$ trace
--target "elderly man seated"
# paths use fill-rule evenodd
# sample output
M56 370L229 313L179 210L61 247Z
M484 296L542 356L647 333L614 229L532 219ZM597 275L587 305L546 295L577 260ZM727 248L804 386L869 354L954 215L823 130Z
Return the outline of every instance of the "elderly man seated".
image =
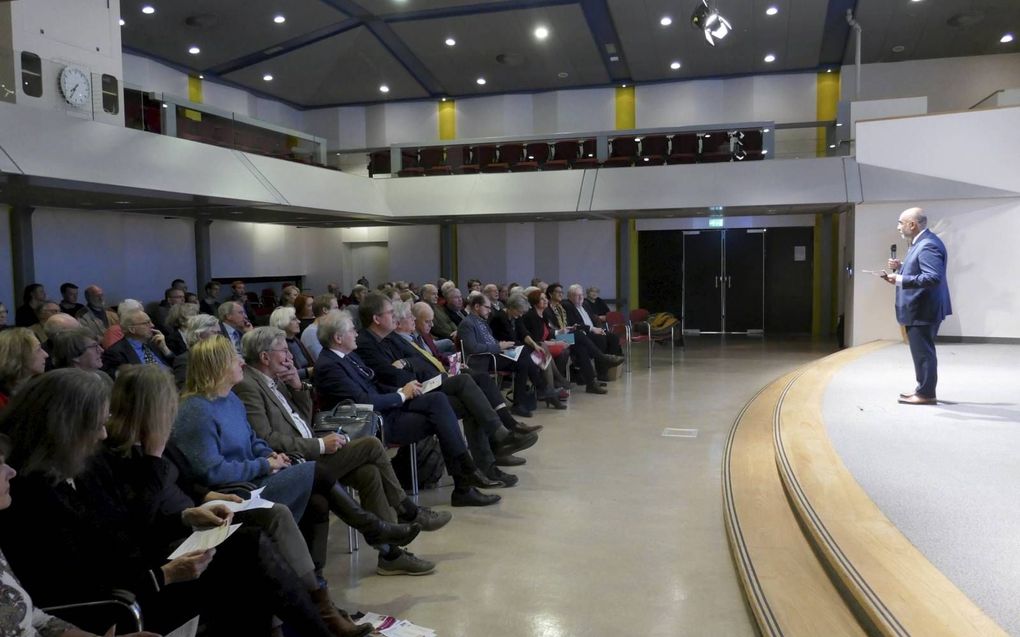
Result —
M244 333L252 329L252 325L249 320L243 305L235 301L227 301L219 306L217 312L220 323L221 333L229 339L240 355L241 352L241 339Z
M242 339L243 354L246 364L243 380L232 388L245 405L249 423L257 436L265 440L274 451L299 455L307 460L314 460L327 471L331 479L358 489L363 509L341 489L331 495L330 508L348 524L365 534L367 541L380 550L378 569L381 574L423 574L434 570L434 564L404 551L386 538L407 533L408 525L416 523L424 530L433 531L445 525L451 518L449 513L439 513L416 505L407 498L394 473L381 442L375 436L351 440L336 432L316 439L311 428L313 415L310 385L299 379L283 330L273 327L260 327L248 332Z
M102 357L105 371L115 376L117 368L124 364L158 364L170 370L174 356L166 344L165 337L153 328L152 321L144 311L135 310L127 313L123 318L122 327L125 336L104 352Z
M117 314L105 308L104 299L104 292L102 288L96 285L91 285L85 289L86 306L77 313L76 317L81 325L92 332L97 341L102 340L105 333L110 327L118 324L119 320Z
M171 308L176 305L185 303L185 291L177 287L170 287L164 291L164 299L156 306L155 311L154 321L156 328L165 333L172 331L168 319Z
M438 438L447 471L454 479L454 490L451 501L454 506L482 506L496 503L501 497L479 493L475 487L491 488L500 485L481 473L468 451L455 415L446 396L437 392L423 394L420 382L412 381L399 388L376 381L374 371L357 355L357 332L348 313L344 311L331 311L319 324L319 338L323 348L317 361L314 382L322 409L331 409L338 401L351 400L360 404L370 404L383 416L383 427L387 440L398 444L411 444L434 434Z
M579 284L574 284L568 287L567 298L561 302L566 314L567 323L575 327L577 332L585 333L602 354L607 354L618 357L606 362L620 364L616 361L622 362L622 350L618 336L596 325L593 318L588 312L584 305L584 296L583 287ZM600 376L604 373L605 364L601 364L599 368Z
M369 294L361 306L362 324L368 326L357 338L359 356L375 371L379 381L397 387L414 380L425 381L438 375L442 377L441 391L447 396L457 416L463 419L465 432L472 456L483 473L507 487L517 484L517 477L504 473L497 466L496 455L504 457L504 464L522 464L516 459L507 458L513 453L529 447L537 441L537 433L523 434L511 433L503 425L504 419L492 408L498 404L511 426L515 423L497 390L491 400L468 373L450 377L441 364L433 365L408 341L399 337L394 331L400 323L407 334L414 330L414 322L409 303L400 302L393 304L382 295Z

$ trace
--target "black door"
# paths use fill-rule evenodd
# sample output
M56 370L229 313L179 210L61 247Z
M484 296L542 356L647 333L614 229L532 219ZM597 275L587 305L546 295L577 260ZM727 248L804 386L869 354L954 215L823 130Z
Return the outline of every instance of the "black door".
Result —
M746 333L750 331L760 331L764 329L764 247L765 229L729 229L724 232L725 250L724 297L724 328L727 333Z
M684 329L705 332L722 332L722 296L721 292L722 264L722 240L720 231L684 231L684 281L683 285L684 297Z

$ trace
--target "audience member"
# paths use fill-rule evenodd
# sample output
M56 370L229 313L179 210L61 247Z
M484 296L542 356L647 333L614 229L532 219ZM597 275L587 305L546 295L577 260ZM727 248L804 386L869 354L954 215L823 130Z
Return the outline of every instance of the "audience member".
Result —
M204 287L204 295L200 302L200 313L215 316L216 310L221 302L218 299L221 287L219 283L215 281L208 281Z
M51 337L50 344L50 360L54 369L72 367L89 371L98 371L103 369L102 355L104 350L88 329L78 327L58 332Z
M104 293L102 288L96 285L90 285L85 290L86 307L80 310L76 316L83 327L89 329L94 335L97 340L102 340L106 332L110 327L118 324L118 316L104 306Z
M606 324L606 315L611 311L607 303L599 297L600 291L598 287L592 286L587 288L585 298L583 302L584 308L597 326L602 327Z
M17 308L16 312L15 321L16 326L28 328L38 322L37 314L38 310L46 300L46 293L43 285L36 283L32 283L24 288L23 295L23 304Z
M169 370L174 356L168 347L164 335L154 329L152 322L145 312L135 310L127 313L123 318L122 327L124 331L124 338L114 344L102 354L105 370L110 374L115 376L118 367L124 364L153 364L162 366Z
M294 307L295 302L300 294L300 289L294 285L287 285L283 287L281 292L280 307Z
M71 316L62 312L58 312L48 318L42 328L46 339L42 342L42 346L49 356L46 362L46 372L53 368L54 364L52 348L53 344L53 338L58 334L70 330L82 329L78 321Z
M573 284L568 288L567 297L562 303L565 309L568 324L573 325L580 331L586 334L602 353L608 354L621 358L617 364L622 363L622 349L618 336L596 325L594 318L588 312L583 301L584 297L583 288L580 284Z
M484 476L478 469L466 448L457 419L445 395L440 393L421 394L421 384L415 380L399 388L373 383L374 373L355 352L357 333L347 312L333 311L319 323L319 339L324 348L317 361L314 382L319 395L321 409L331 409L340 400L352 400L356 403L370 404L382 414L386 440L398 444L408 444L419 441L430 435L437 435L447 470L454 479L454 492L450 502L456 506L471 506L493 503L493 498L476 492L475 487L491 488L499 484Z
M12 328L0 332L0 408L6 406L13 395L32 377L44 373L48 355L29 328Z
M315 320L302 331L301 337L301 341L312 357L313 361L317 359L322 347L318 340L317 333L320 319L332 310L338 309L338 302L336 296L332 294L326 294L315 297L312 308Z
M553 283L546 289L550 302L545 312L545 318L558 334L573 334L574 345L570 348L572 358L581 370L582 375L587 385L589 378L587 371L593 364L597 375L605 377L608 369L622 364L624 360L622 356L608 355L591 340L586 326L582 322L573 322L568 314L568 309L564 304L564 291L561 284ZM581 363L585 358L589 360L589 364ZM589 391L589 393L606 393L595 391Z
M200 305L200 300L197 294L190 292L185 292L185 298L184 303L189 304Z
M199 305L191 303L178 303L172 305L166 319L166 344L174 356L185 353L188 349L184 333L188 320L199 313Z
M228 300L233 301L241 305L246 317L254 315L251 308L249 299L247 295L246 287L244 282L240 280L236 280L231 283L231 295ZM221 305L217 307L223 307Z
M349 298L351 302L345 307L350 314L356 330L361 328L358 317L358 306L369 291L366 280L362 277L366 281L365 285L360 282L353 287Z
M185 302L185 292L181 289L172 287L165 290L164 295L164 299L156 306L155 311L154 323L157 329L167 334L171 331L168 320L168 316L171 308L175 305L181 304Z
M467 280L467 290L469 295L474 292L482 292L482 282L478 279L473 278Z
M236 351L240 354L241 349L241 338L245 332L249 331L252 327L244 306L239 302L232 300L224 303L218 307L217 314L220 321L221 332L234 346Z
M144 312L144 308L141 302L135 299L124 299L116 308L117 321L112 324L107 328L102 336L102 344L105 349L109 349L116 343L123 339L124 333L122 325L127 315L132 312L139 311Z
M44 329L44 324L53 316L60 313L59 303L52 300L46 300L36 309L36 322L29 327L33 333L41 343L46 344L47 336Z
M499 287L493 283L489 283L484 286L481 291L490 299L493 312L498 312L504 309L504 305L499 296Z
M189 350L199 341L221 334L219 322L214 315L200 314L188 319L184 331L184 340ZM188 363L188 351L174 357L172 366L174 378L178 391L183 391L186 379Z
M182 279L173 279L171 286L172 288L180 290L187 293L188 288L187 283Z
M293 307L278 307L270 316L269 325L283 331L286 335L286 344L293 357L293 363L298 372L299 378L303 381L308 380L314 372L314 360L311 355L298 336L301 331L300 323Z
M60 304L60 311L65 313L73 317L77 316L78 312L84 309L84 305L78 302L78 286L73 283L65 282L60 287L61 299Z
M300 331L303 332L310 324L314 322L315 316L313 308L314 301L314 297L310 295L302 294L297 297L294 306L295 312L300 324Z

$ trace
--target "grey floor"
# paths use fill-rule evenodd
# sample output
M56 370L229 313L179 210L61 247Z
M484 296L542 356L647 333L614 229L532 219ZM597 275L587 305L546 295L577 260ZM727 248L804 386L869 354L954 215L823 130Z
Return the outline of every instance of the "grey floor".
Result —
M442 636L535 637L595 637L615 635L694 636L748 636L756 634L733 568L722 521L721 462L726 439L736 413L764 385L785 372L831 351L832 344L807 341L706 337L692 339L671 370L667 348L658 350L652 371L640 366L610 385L609 396L591 396L575 390L567 411L538 410L533 421L546 425L538 445L525 453L529 463L515 471L522 480L498 505L480 509L449 509L449 488L424 492L421 502L454 512L454 519L443 531L419 536L410 550L439 564L434 574L421 577L381 577L374 573L376 553L364 545L355 555L347 555L345 526L334 523L327 572L336 601L344 607L393 614L434 629ZM662 437L665 427L698 429L697 438Z
M849 470L883 512L925 556L1010 634L1020 636L1020 485L1020 364L1020 346L980 344L939 344L939 406L907 406L896 403L897 393L914 389L912 364L907 346L897 343L859 359L838 372L826 390L823 415L833 444Z

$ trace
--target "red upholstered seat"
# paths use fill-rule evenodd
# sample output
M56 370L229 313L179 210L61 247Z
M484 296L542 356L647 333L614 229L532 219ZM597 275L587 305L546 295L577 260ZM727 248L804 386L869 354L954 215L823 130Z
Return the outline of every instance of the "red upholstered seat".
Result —
M442 147L428 147L421 149L421 165L427 175L445 175L452 174L452 169L446 163L446 150Z
M572 165L573 168L597 168L602 164L597 158L596 139L586 139L581 142L581 157L575 160Z
M580 146L578 142L574 140L565 140L555 142L553 159L546 162L542 170L563 170L569 168L578 157Z
M524 145L519 143L501 145L498 150L500 161L507 164L512 172L532 172L538 170L538 162L526 158Z
M668 138L664 135L644 136L641 141L641 155L636 164L638 166L662 165L666 160L669 154L668 149Z
M701 161L707 163L730 162L732 158L729 135L727 131L714 131L712 132L703 134L701 141Z
M479 171L479 167L473 151L469 146L459 146L447 148L447 161L456 174L477 174Z
M398 177L425 176L425 169L421 166L418 155L418 149L401 149L401 170L398 171Z
M634 137L627 136L614 138L610 140L610 157L603 164L604 167L628 167L633 166L638 152L638 143Z
M699 142L697 134L693 133L681 133L673 136L671 152L667 160L667 164L680 164L697 163L699 148Z
M498 159L498 150L496 145L480 145L475 147L475 157L481 172L486 173L509 172L509 166L506 162Z

